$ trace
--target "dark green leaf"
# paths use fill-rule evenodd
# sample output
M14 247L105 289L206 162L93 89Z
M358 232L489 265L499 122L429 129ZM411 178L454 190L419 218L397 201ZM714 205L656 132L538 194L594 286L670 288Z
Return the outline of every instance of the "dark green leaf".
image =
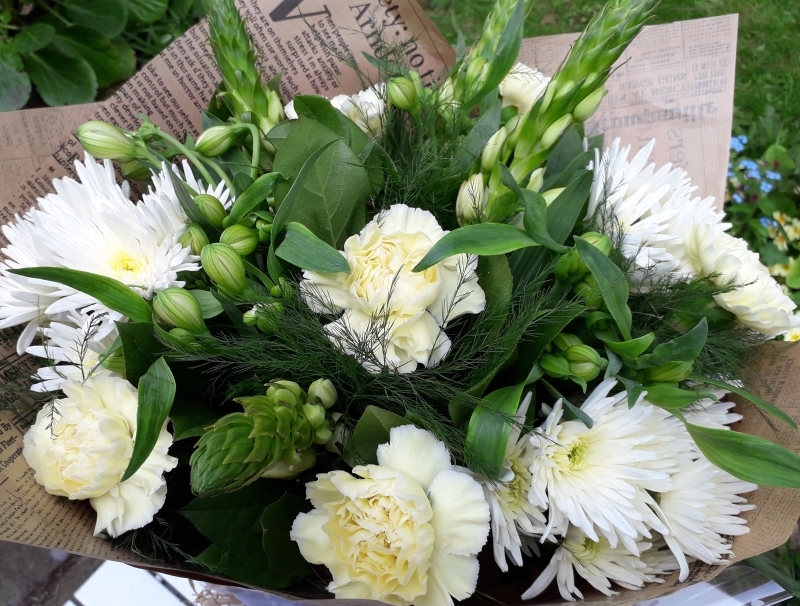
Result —
M145 24L152 23L163 17L166 13L169 4L169 0L124 0L127 4L131 21L133 21Z
M128 3L123 0L66 0L65 5L68 14L72 22L77 25L89 28L113 38L119 35L125 27L127 20Z
M293 120L289 120L281 122L267 133L267 139L278 151L285 141L289 134L293 129L297 121Z
M216 298L211 292L202 290L190 290L200 305L203 319L210 319L216 317L224 311L222 306Z
M0 112L17 110L23 108L29 99L31 91L31 82L29 76L24 70L22 59L6 45L0 45Z
M565 410L565 418L570 419L578 419L588 428L593 428L593 419L578 407L573 404L565 397L556 390L548 381L542 380L542 383L551 396L561 400ZM584 383L584 393L585 391L585 381Z
M133 476L150 455L157 442L158 438L171 409L176 391L176 385L173 375L163 357L157 360L141 378L138 385L138 399L136 435L131 460L121 480L123 482Z
M174 402L169 415L173 425L173 439L177 441L193 437L198 437L204 434L206 428L214 424L220 415L214 412L207 407L199 405L195 402L178 398Z
M498 99L480 118L475 124L460 147L456 151L450 164L450 171L452 175L461 175L480 157L483 149L488 141L500 129L501 105Z
M117 37L111 40L119 55L119 72L117 78L118 81L123 81L129 79L136 71L136 56L133 49L123 37Z
M575 125L571 125L564 133L548 157L547 164L547 175L559 176L568 168L573 161L584 153L583 146L583 137L579 134ZM587 166L588 162L583 164L582 169ZM548 185L547 189L553 187Z
M261 176L239 195L233 204L229 213L228 224L232 225L246 216L263 202L273 193L277 184L286 179L280 173L272 172Z
M257 278L266 288L270 289L276 285L266 274L243 258L243 263L248 274L253 277Z
M87 272L53 267L36 267L12 270L8 270L11 273L37 279L45 280L62 284L91 296L110 309L119 313L135 322L151 322L152 312L150 307L143 299L127 286L116 280Z
M669 410L678 410L690 406L701 399L718 399L712 393L702 391L682 389L675 383L658 382L642 386L647 393L646 398L648 402Z
M167 171L182 208L191 222L201 225L209 236L215 240L219 232L199 210L193 199L194 194L190 193L184 181L177 176L171 169Z
M617 378L625 387L627 392L627 399L629 408L632 408L636 404L645 388L639 383L633 380L628 379L618 375Z
M618 341L607 340L600 336L601 340L603 340L609 349L620 356L624 360L633 360L643 354L650 346L655 338L655 334L651 332L632 340L622 342Z
M276 251L276 256L299 268L324 273L334 273L341 272L349 274L350 270L348 262L341 253L319 238L301 223L292 222L287 225L286 237Z
M263 529L263 548L269 558L269 572L277 578L286 578L286 586L310 573L310 566L301 554L297 543L290 538L290 532L295 520L300 513L305 513L311 510L310 502L294 494L286 492L277 502L273 503L266 508L260 522Z
M109 39L101 33L88 28L75 26L58 30L53 43L53 47L68 56L85 60L92 68L97 78L98 87L104 88L109 86L121 78L123 67L119 52Z
M354 430L348 446L357 460L362 461L366 464L377 464L377 449L379 445L389 442L390 429L411 423L410 421L386 410L370 405L365 409Z
M546 178L542 186L541 191L546 191L567 186L574 176L576 174L585 170L587 165L594 159L594 153L591 151L587 151L576 156L562 172ZM548 161L549 168L552 157L552 153Z
M740 479L761 485L795 488L800 488L800 456L784 447L758 436L728 430L708 428L686 423L686 427L698 448L710 462Z
M329 100L323 97L314 95L297 95L293 97L294 108L298 116L304 116L322 124L341 137L349 144L349 130L345 122L346 118L340 111L333 107Z
M45 23L35 23L26 27L21 31L12 39L11 48L16 52L21 54L34 52L40 50L49 44L52 40L55 34L55 29L52 25Z
M631 340L631 312L627 304L629 293L629 287L626 277L614 263L598 249L581 238L577 236L575 239L580 256L596 280L606 306L609 312L615 320L620 331L626 340Z
M496 335L506 320L513 290L513 281L508 264L507 256L503 255L479 257L477 272L479 285L485 293L487 304L484 313L492 324L490 335ZM488 337L487 341L492 339Z
M132 385L137 386L141 377L147 372L152 365L164 352L165 348L155 335L154 325L149 322L118 322L117 327L122 345L125 362L126 378Z
M25 66L32 82L36 85L38 93L49 106L57 106L87 103L93 101L96 95L98 86L96 76L89 63L82 59L67 56L50 46L37 52L25 55L24 60Z
M693 362L699 355L705 343L708 332L708 323L704 316L690 331L668 342L657 345L651 354L640 356L636 361L636 368L642 368L658 366L668 362Z
M473 412L468 425L465 447L465 456L472 469L481 472L491 479L499 480L512 426L511 422L519 406L524 386L521 384L500 389L491 393L482 399L481 403Z
M480 255L499 255L530 246L538 246L536 242L527 236L523 230L508 224L491 223L468 225L449 232L434 245L420 262L413 268L414 272L423 271L452 256L463 253L468 253Z

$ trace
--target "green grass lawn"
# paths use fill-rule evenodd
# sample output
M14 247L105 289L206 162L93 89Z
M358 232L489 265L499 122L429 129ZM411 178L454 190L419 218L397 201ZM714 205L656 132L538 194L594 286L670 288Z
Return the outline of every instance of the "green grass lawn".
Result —
M800 138L800 0L662 0L653 23L661 23L734 13L739 13L739 37L735 103L736 107L734 130L742 131L764 113L770 105L783 117L784 130L793 139ZM603 0L534 0L525 22L525 37L579 31L604 4ZM448 39L454 44L459 26L468 41L477 37L485 17L493 4L493 0L422 0L430 17Z

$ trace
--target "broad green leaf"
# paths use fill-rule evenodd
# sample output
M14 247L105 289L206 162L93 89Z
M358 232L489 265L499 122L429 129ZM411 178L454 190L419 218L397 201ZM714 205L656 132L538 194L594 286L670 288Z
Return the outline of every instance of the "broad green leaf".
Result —
M546 172L546 177L541 189L541 191L546 191L567 186L576 174L585 170L587 165L594 159L594 151L586 151L588 152L579 153L561 172L556 174L553 169L554 176L548 176ZM551 171L552 153L548 160L548 171Z
M722 388L736 394L755 405L761 410L779 419L788 424L796 430L798 426L795 422L789 415L772 403L756 396L745 389L730 384L726 382L710 378L700 375L692 375L690 379L697 382Z
M487 395L473 412L468 425L465 447L465 457L473 470L483 473L491 479L499 480L501 474L509 437L512 426L511 421L518 408L524 387L523 383L497 390Z
M291 493L287 492L277 501L266 507L261 519L263 533L262 546L269 559L269 572L275 576L286 578L286 586L306 576L310 571L310 566L301 554L297 543L290 538L290 534L294 521L300 513L306 513L312 509L311 503L305 499Z
M173 425L173 439L176 441L194 437L198 437L205 433L205 428L213 425L220 416L220 413L215 413L206 406L200 405L192 401L179 398L174 401L169 415Z
M668 342L657 345L651 354L640 356L636 361L635 367L640 369L650 367L659 366L668 362L693 362L699 355L705 343L708 332L708 323L704 316L690 331Z
M119 72L117 78L118 81L123 81L128 79L133 76L136 71L136 56L133 49L123 37L117 37L111 40L119 55Z
M129 20L145 24L152 23L160 19L165 15L169 5L169 0L124 0L128 7L129 15Z
M8 45L0 45L0 112L17 110L23 108L29 99L31 91L31 81L24 68L22 60Z
M436 243L412 270L416 272L423 271L452 256L463 253L468 253L480 255L499 255L530 246L538 246L536 242L526 235L524 231L511 225L496 223L484 223L464 226L448 233Z
M616 341L606 340L600 337L609 349L620 356L624 360L628 361L637 358L645 352L650 346L655 338L655 334L651 332L632 340L626 341Z
M341 137L349 144L349 138L350 132L345 122L346 118L340 111L333 107L329 100L323 97L314 95L297 95L293 97L294 108L298 116L304 116L313 120L323 125Z
M297 121L295 120L287 120L280 123L271 129L267 135L267 139L278 151L285 141L289 134L294 128Z
M224 310L222 306L216 298L211 292L203 290L190 290L189 292L197 299L200 306L203 319L211 319L221 314Z
M173 375L163 357L160 357L139 380L136 436L132 456L128 466L121 480L123 482L133 476L150 455L155 445L172 406L176 391L176 385Z
M246 216L263 202L273 193L277 184L286 179L279 173L273 172L262 175L238 196L231 208L226 223L231 225L237 222Z
M476 160L481 157L482 151L489 139L499 130L501 121L501 105L498 99L480 118L474 125L461 146L457 148L450 163L450 171L452 175L460 175L469 169Z
M92 102L96 96L98 85L96 76L91 66L83 59L67 56L51 46L24 56L24 63L31 80L36 86L38 92L47 105L54 106L71 105Z
M153 323L147 322L116 322L125 360L126 378L132 385L137 386L142 376L147 373L151 366L165 352L165 347L156 336Z
M8 270L12 273L30 278L59 283L91 296L110 309L119 313L135 322L151 322L152 312L150 307L143 299L127 286L117 280L83 271L52 267L36 267L12 270Z
M92 68L97 78L98 87L103 88L107 87L121 79L123 67L118 49L105 35L88 28L75 26L58 30L53 42L53 47L68 56L85 60Z
M642 385L636 381L621 376L617 376L617 379L626 387L628 405L630 409L636 404L645 388Z
M370 176L355 154L337 134L321 124L305 117L300 117L277 152L272 170L294 177L278 186L275 196L278 209L274 230L279 230L283 224L293 221L301 222L321 239L337 249L341 249L347 237L360 230L365 223L365 205L371 190ZM305 180L294 188L302 174ZM290 193L294 199L289 203ZM322 154L315 155L322 148Z
M485 314L487 319L492 323L491 334L496 336L506 320L513 290L513 281L508 264L507 256L503 255L479 257L477 272L479 285L486 295L486 305ZM458 295L460 296L468 291L470 285L464 285Z
M716 396L709 392L694 390L682 389L675 383L656 382L642 386L647 393L645 397L648 402L669 410L678 410L690 406L701 399L708 399L717 400Z
M324 273L350 273L349 263L341 253L319 238L301 223L292 222L287 225L286 237L276 251L276 256L299 268Z
M686 428L701 452L713 464L740 479L761 485L795 488L800 488L800 456L782 446L761 437L729 430L713 429L685 423Z
M626 340L631 340L631 312L627 304L629 293L629 287L626 277L614 263L598 249L579 237L575 237L578 251L583 261L589 269L597 282L605 304L609 312L615 320L620 331Z
M583 146L583 136L579 134L576 125L571 125L564 133L548 157L547 162L546 176L553 178L561 175L574 161L584 153ZM547 184L545 188L552 189L553 185ZM587 167L588 162L583 164L583 168Z
M390 429L411 423L409 420L383 409L370 405L365 410L358 422L352 434L348 448L358 461L362 461L366 464L377 464L377 449L379 445L389 442Z
M71 21L76 25L87 27L104 34L110 38L114 38L122 32L127 22L128 2L124 0L66 0L64 4Z
M52 25L45 23L34 23L24 28L12 39L11 48L16 52L22 54L34 52L40 50L46 46L52 41L55 34L55 29Z
M268 290L275 286L275 284L265 273L249 262L243 258L243 263L248 274L252 277L257 278Z

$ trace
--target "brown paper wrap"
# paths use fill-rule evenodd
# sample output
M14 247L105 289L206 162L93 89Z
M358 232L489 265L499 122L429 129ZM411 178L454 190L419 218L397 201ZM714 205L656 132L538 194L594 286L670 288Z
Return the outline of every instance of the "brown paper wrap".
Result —
M638 149L656 136L655 160L670 161L688 170L702 194L722 199L731 122L736 38L736 15L646 28L622 60L609 85L610 93L595 118L587 125L587 134L604 131L608 142L617 135ZM0 113L0 223L6 223L52 190L52 179L74 175L73 162L82 152L71 132L87 119L103 119L128 129L137 127L136 113L144 113L174 135L198 134L201 111L207 104L219 77L205 45L206 27L201 23L188 31L106 101L83 106ZM311 25L331 44L354 57L365 71L371 70L362 53L371 51L377 19L388 36L417 37L408 59L428 82L444 74L455 55L413 0L381 0L341 7L321 0L239 0L261 54L261 68L268 76L283 71L283 94L315 93L327 96L358 91L358 78L338 61L310 32ZM92 535L96 516L87 503L53 497L37 485L21 453L26 419L6 409L0 412L0 539L140 565L146 564L136 556ZM733 542L739 559L769 550L787 540L800 512L800 492L762 487L751 498L758 508L746 514L752 531ZM756 365L769 387L764 395L800 422L800 377L793 368L800 365L800 349L777 346L762 350ZM566 55L574 34L526 40L519 59L550 74ZM35 372L37 361L14 354L14 337L0 342L0 380L7 384ZM768 437L800 453L798 433L787 429L776 434L760 416L745 406L745 419L735 429ZM676 576L638 592L623 591L616 598L588 595L586 603L627 605L648 600L679 587ZM710 579L721 568L696 565L688 582ZM561 604L560 598L547 598L539 604ZM182 573L169 563L155 567ZM518 593L502 597L513 604ZM354 605L365 601L337 601Z

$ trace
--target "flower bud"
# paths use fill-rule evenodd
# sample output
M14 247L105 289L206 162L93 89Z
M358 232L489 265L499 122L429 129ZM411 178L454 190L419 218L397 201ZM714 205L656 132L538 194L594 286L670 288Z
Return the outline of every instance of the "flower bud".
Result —
M587 307L594 308L599 308L602 304L602 294L599 288L596 280L593 275L589 274L584 276L582 280L577 283L574 288L575 294L584 299L584 302Z
M584 321L586 328L591 331L599 330L600 332L608 329L610 325L608 321L608 314L600 311L591 311L586 317Z
M473 91L480 89L485 81L490 66L488 62L481 57L474 57L469 63L466 72L466 84L468 90Z
M547 206L551 205L554 200L566 189L564 188L556 188L545 191L541 194L545 201Z
M554 274L557 280L564 282L574 282L579 281L588 270L582 261L576 248L574 247L561 255L556 261L554 268Z
M222 228L224 219L227 215L225 208L217 198L209 194L200 194L194 197L194 201L199 210L212 226L218 229Z
M580 237L599 250L606 256L610 254L612 246L612 242L609 236L596 232L587 232L581 235Z
M601 367L590 362L574 363L569 363L569 369L570 375L581 379L587 382L596 378L603 369L607 366L607 362L603 359L604 364Z
M102 361L102 366L111 372L117 373L123 375L125 374L125 365L124 352L122 347L119 347Z
M482 154L481 163L481 170L485 173L490 174L497 163L499 155L508 136L505 127L501 127L489 140L485 146Z
M392 105L402 110L409 111L416 107L418 98L417 86L410 78L403 76L390 79L387 85L387 98Z
M539 192L544 182L544 177L545 169L540 167L533 171L526 187L529 191Z
M291 457L291 462L280 461L260 476L261 478L284 479L291 479L295 478L302 472L312 468L316 462L316 452L312 447L296 454L296 456Z
M247 286L245 268L241 258L237 252L227 244L215 243L204 247L201 252L201 264L208 276L217 284L231 294L238 294L244 291Z
M483 173L478 172L462 183L456 202L456 212L458 221L460 225L465 225L481 218L485 213L488 200L488 193L485 186Z
M548 149L555 145L568 127L572 124L572 114L566 114L560 118L547 129L542 136L541 141L541 148Z
M204 247L210 243L208 238L204 230L199 224L192 223L187 226L187 230L180 237L178 241L184 248L189 247L192 255L199 255Z
M298 399L305 400L305 393L297 383L289 380L278 379L270 382L267 386L268 388L266 394L268 397L272 397L281 390L285 389L291 391Z
M124 162L120 162L120 167L124 177L137 181L147 181L151 176L151 170L134 158L133 160Z
M212 158L219 157L229 150L237 141L241 132L241 127L233 125L217 125L209 128L202 133L195 142L195 147L196 151L205 156Z
M583 122L592 116L596 112L605 96L609 91L603 87L594 91L590 94L576 106L572 114L575 122Z
M637 380L643 383L654 382L665 382L678 383L689 378L693 370L694 363L690 361L674 361L667 362L656 367L645 369L637 375Z
M186 329L177 327L170 329L169 334L176 340L185 345L191 344L195 342L194 334Z
M270 304L262 304L254 307L243 315L243 321L246 326L255 326L262 332L266 334L272 334L277 330L279 323L279 319L283 313L284 309L283 305L279 303L274 303Z
M270 121L277 124L285 120L285 116L283 102L280 96L274 90L270 90L268 96L269 107L267 116Z
M571 347L581 345L583 344L580 338L573 334L562 332L555 336L551 341L553 345L563 352Z
M159 318L171 326L182 328L194 334L204 334L208 332L204 322L199 302L190 292L181 288L171 287L158 292L153 301L153 309Z
M337 392L332 382L328 379L319 378L309 386L308 391L309 399L317 400L327 409L331 408L337 401Z
M539 364L543 371L549 376L556 378L563 378L568 377L571 373L568 362L564 357L555 355L545 354L540 359Z
M326 411L325 407L319 404L311 404L307 403L303 405L304 413L310 424L315 429L321 426L326 420Z
M517 115L510 119L505 126L508 136L506 143L509 149L514 149L517 145L518 140L524 124L524 119L528 116L526 115L521 116Z
M333 436L333 432L329 424L324 424L315 430L314 443L319 444L325 444L330 441L331 437Z
M270 295L276 298L281 298L288 299L292 297L294 293L291 284L284 277L280 277L277 284L270 289Z
M606 361L593 347L585 344L580 344L578 345L572 345L565 350L564 355L567 360L572 363L582 363L589 362L601 367Z
M259 236L257 231L239 224L234 224L224 230L220 237L220 243L226 244L230 246L242 257L246 257L256 250L259 243Z
M76 131L76 135L87 153L99 159L116 160L122 162L128 162L138 157L139 140L133 135L115 126L105 122L96 120L92 120L82 124Z

